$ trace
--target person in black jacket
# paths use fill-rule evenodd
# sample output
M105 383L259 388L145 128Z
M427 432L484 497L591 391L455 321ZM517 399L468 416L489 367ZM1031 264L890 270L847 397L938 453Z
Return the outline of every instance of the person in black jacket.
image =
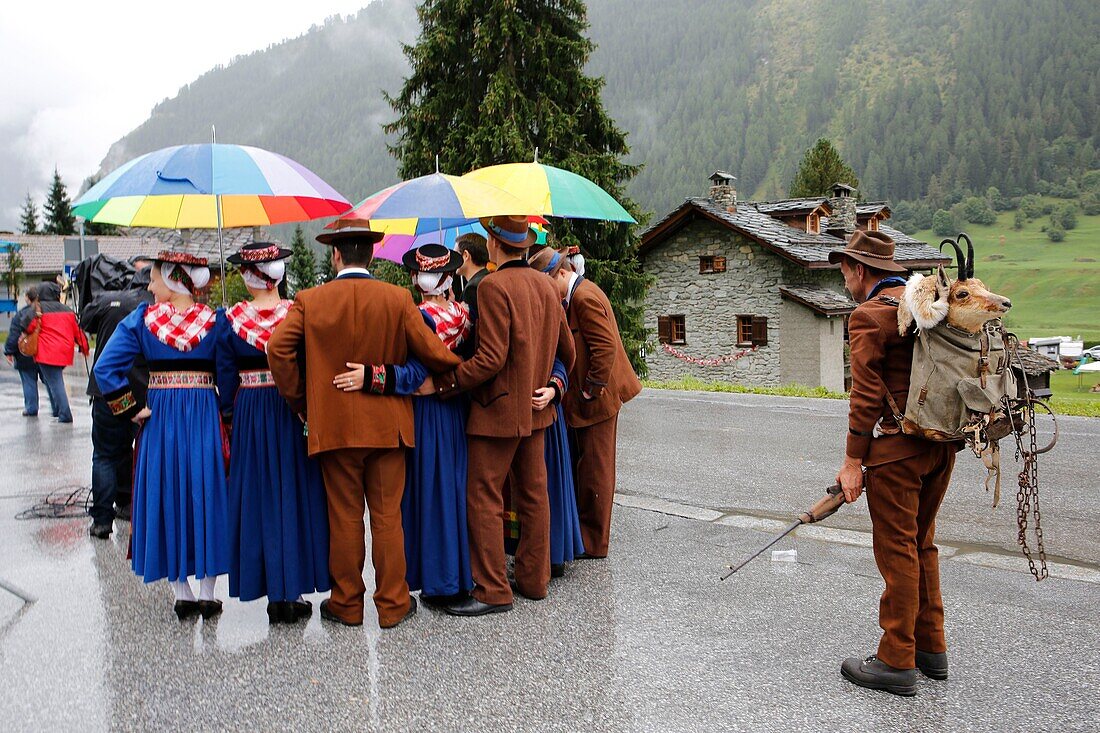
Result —
M90 369L87 390L92 406L92 503L88 511L93 521L88 533L100 540L110 537L114 518L129 520L132 477L133 450L137 427L128 417L116 417L108 406L95 380L94 372ZM103 292L81 311L80 327L96 336L96 362L119 323L142 303L151 303L154 297L147 289L150 279L150 265L138 262L140 268L135 274L126 290ZM144 404L148 380L148 367L139 356L129 375L131 387L140 404Z
M8 362L19 372L23 388L24 406L22 413L23 417L37 417L39 410L39 398L38 383L40 379L47 388L52 407L54 403L53 395L49 391L49 385L43 377L33 356L24 355L18 351L18 340L36 314L35 305L38 300L38 287L30 286L25 293L27 303L13 318L4 349L4 353ZM57 410L55 405L52 413L57 417Z

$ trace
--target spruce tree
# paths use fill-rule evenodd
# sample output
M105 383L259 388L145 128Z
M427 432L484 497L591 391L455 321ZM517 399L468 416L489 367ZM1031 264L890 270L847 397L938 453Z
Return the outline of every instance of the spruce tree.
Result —
M29 192L28 192L21 211L20 226L21 233L32 235L39 233L38 211L36 205Z
M318 280L319 284L323 284L329 282L335 278L337 274L333 262L333 248L326 245L318 270Z
M629 151L625 135L604 110L601 98L603 79L584 75L584 67L594 47L587 37L587 10L580 0L427 0L417 8L422 30L416 44L404 48L413 70L398 95L387 98L399 117L385 128L398 139L390 151L398 158L400 176L410 178L435 172L437 154L441 171L458 175L487 165L533 161L537 148L539 162L560 167L591 179L620 201L636 219L642 220L638 206L624 195L624 185L640 168L622 161ZM612 223L555 220L550 225L561 245L579 244L587 258L586 274L607 293L614 308L626 350L637 370L645 371L639 352L646 340L642 305L648 281L637 260L637 235L632 227Z
M44 207L44 234L69 235L74 233L75 225L75 220L67 190L60 177L58 170L55 168L53 179Z
M291 244L291 252L287 268L287 281L290 288L291 297L297 292L317 285L318 269L317 261L314 253L307 243L301 225L296 225Z
M843 160L831 142L825 138L819 138L813 147L807 150L790 185L789 194L792 198L826 196L830 194L832 185L839 182L859 189L859 181L854 172Z

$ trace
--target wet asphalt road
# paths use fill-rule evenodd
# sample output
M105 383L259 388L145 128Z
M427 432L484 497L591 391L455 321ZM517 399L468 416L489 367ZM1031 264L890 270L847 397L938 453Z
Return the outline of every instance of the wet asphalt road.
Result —
M623 504L615 509L612 557L573 564L543 602L518 601L512 614L462 621L425 608L409 623L382 633L370 612L362 629L335 628L315 617L295 628L268 627L263 603L228 603L220 620L177 622L165 584L142 585L125 562L126 523L106 543L88 539L85 519L16 521L14 515L50 489L88 482L89 411L74 398L75 426L21 418L18 384L10 371L0 372L0 440L6 465L0 476L0 581L37 598L29 605L0 589L0 716L8 730L449 730L560 731L839 730L852 731L1095 731L1100 729L1100 648L1098 547L1100 421L1068 420L1063 446L1044 470L1044 524L1048 551L1075 562L1047 581L1035 583L1011 551L1015 531L1008 490L1001 509L990 511L975 459L960 456L960 469L941 516L940 537L950 542L942 568L952 670L949 682L921 681L919 697L906 700L851 687L837 673L843 656L872 653L878 636L874 615L881 586L867 542L865 507L845 507L823 534L801 533L776 547L798 550L798 563L772 562L766 555L726 582L717 580L725 564L767 540L773 521L804 508L833 477L844 431L843 403L734 395L648 392L626 408L621 420L620 483Z

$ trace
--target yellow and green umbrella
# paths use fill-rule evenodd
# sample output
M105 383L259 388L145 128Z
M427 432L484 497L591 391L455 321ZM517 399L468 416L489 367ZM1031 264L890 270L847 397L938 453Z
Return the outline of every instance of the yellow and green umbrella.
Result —
M609 194L589 179L563 169L535 162L525 163L511 163L486 167L468 173L462 177L495 186L536 205L541 216L588 219L616 222L636 223L635 219Z

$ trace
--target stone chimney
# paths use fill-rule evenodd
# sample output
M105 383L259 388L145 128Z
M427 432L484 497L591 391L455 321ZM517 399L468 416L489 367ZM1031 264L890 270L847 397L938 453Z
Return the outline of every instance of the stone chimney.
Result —
M843 183L833 183L831 190L832 196L828 199L832 212L829 218L828 234L845 239L856 231L857 225L855 189Z
M736 178L727 172L719 170L709 176L711 183L708 197L715 205L724 210L731 213L736 212L736 191L733 184Z

